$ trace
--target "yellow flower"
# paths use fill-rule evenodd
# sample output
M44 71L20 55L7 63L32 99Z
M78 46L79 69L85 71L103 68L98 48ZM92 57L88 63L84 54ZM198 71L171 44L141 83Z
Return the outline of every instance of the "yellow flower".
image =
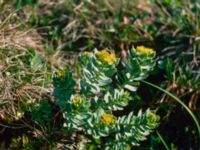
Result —
M24 116L24 112L17 111L16 116L17 121L18 120L22 118Z
M61 70L57 72L56 73L57 78L61 79L62 78L64 77L65 73L65 71Z
M73 97L72 101L75 106L80 106L82 102L82 100L81 96L77 95Z
M155 52L153 49L142 46L138 46L136 49L137 52L145 54L154 54Z
M115 53L112 52L112 53L107 52L109 51L104 50L97 52L97 56L96 54L98 60L102 62L108 63L111 64L115 63L117 61L117 57L116 57Z
M101 116L101 120L104 124L108 125L112 124L116 122L116 117L110 114L105 113Z
M155 114L150 111L147 112L148 121L149 123L153 122L157 122L161 119L160 118L159 116Z

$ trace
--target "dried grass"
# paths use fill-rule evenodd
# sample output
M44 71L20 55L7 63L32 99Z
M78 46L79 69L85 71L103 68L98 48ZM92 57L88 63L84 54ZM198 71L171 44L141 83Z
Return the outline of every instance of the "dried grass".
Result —
M27 14L22 10L21 10L17 12L10 6L9 5L5 5L2 9L2 11L0 15L0 48L4 48L15 49L25 50L29 48L33 48L40 51L43 49L43 45L41 36L39 35L35 29L31 28L31 29L26 25L28 14Z

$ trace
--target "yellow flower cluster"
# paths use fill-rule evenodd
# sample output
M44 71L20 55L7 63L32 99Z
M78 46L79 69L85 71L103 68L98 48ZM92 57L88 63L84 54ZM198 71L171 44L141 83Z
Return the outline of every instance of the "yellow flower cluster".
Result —
M82 100L81 96L77 95L73 97L72 101L75 106L80 106L82 102Z
M146 46L138 46L136 49L137 52L144 54L154 54L155 52L153 49L145 47Z
M147 115L149 119L149 122L156 122L160 120L160 117L159 116L155 114L150 111L149 111Z
M96 54L98 60L102 62L108 63L111 64L115 63L117 61L117 57L116 57L115 53L112 52L112 53L107 52L109 51L104 50L97 52L97 56Z
M116 117L110 114L105 113L101 116L101 120L104 124L108 125L113 124L116 122Z
M62 78L65 76L65 71L63 70L61 70L57 72L56 73L57 78L61 79Z

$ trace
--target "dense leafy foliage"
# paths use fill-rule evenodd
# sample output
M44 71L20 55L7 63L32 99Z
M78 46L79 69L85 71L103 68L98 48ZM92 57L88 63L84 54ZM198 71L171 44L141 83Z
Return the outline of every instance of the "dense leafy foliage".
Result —
M151 49L143 47L138 47L130 50L127 57L121 60L112 52L105 50L99 51L97 50L93 53L85 52L80 54L79 60L80 66L77 73L71 73L69 70L65 72L61 71L55 74L54 79L54 95L56 98L56 102L62 110L64 119L65 120L63 126L68 135L79 132L86 137L91 137L87 139L86 148L91 146L92 141L97 140L103 140L104 138L108 139L106 143L102 143L96 144L95 148L100 148L102 145L105 149L116 150L130 149L130 145L139 145L139 142L146 139L146 136L150 134L150 132L158 126L159 117L148 109L144 113L140 110L137 116L134 112L130 112L128 115L122 116L115 116L112 111L123 110L127 106L129 101L133 99L130 95L130 92L136 92L137 89L141 80L145 79L153 68L155 61L155 52ZM117 67L121 62L122 68Z

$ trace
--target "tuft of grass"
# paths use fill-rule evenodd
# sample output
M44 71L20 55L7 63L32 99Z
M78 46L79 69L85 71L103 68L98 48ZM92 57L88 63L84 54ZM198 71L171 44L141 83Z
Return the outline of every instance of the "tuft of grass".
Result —
M34 28L32 28L27 25L27 21L30 13L25 12L27 11L21 10L15 11L14 9L11 5L7 4L6 4L1 7L0 22L0 48L2 49L7 48L12 49L18 49L25 50L29 48L33 48L42 51L43 47L43 41L41 37Z
M22 51L24 50L6 49L0 49L0 78L1 85L0 90L1 108L2 112L1 119L8 121L9 119L13 120L20 119L16 117L18 116L22 118L24 116L19 116L26 110L22 110L25 108L20 108L20 105L28 105L32 103L37 103L41 100L42 96L46 95L48 97L50 91L51 77L51 67L47 64L43 63L42 57L34 50L30 50Z

